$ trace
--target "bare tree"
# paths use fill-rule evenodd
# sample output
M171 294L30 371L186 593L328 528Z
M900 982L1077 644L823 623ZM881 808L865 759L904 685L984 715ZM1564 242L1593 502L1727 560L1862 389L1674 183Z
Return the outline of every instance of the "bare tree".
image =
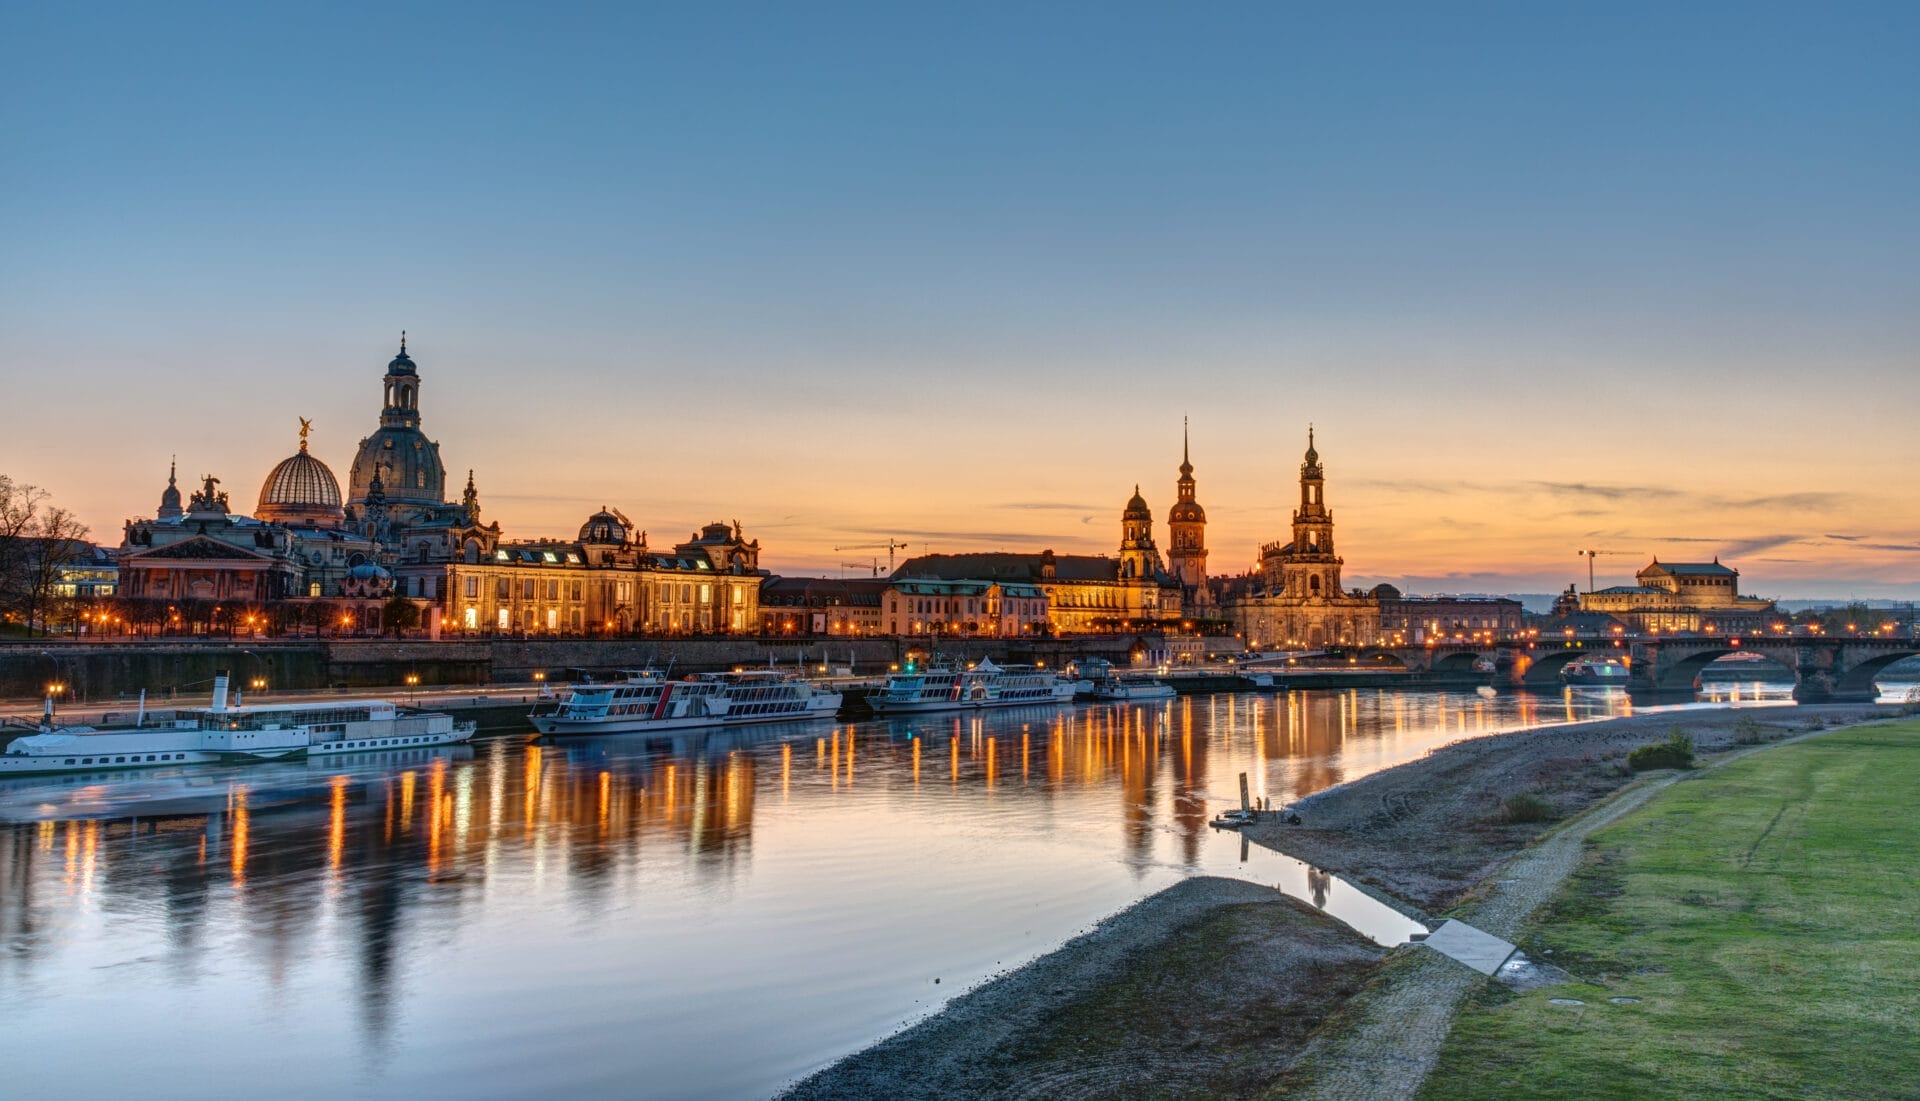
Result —
M29 485L17 483L8 475L0 474L0 611L13 612L18 610L25 577L31 529L40 503L49 496L46 492Z
M64 573L86 543L87 528L68 510L49 505L50 494L35 487L15 482L8 476L0 474L0 601L23 615L30 636L35 622L41 622L43 633L50 632Z

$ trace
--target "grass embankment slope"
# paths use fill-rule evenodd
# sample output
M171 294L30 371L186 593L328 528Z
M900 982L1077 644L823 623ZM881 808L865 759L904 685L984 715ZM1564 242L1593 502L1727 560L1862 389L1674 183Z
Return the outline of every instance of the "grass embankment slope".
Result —
M1581 982L1515 995L1490 983L1460 1012L1422 1098L1530 1097L1920 1097L1920 722L1853 728L1756 754L1670 788L1639 811L1594 835L1581 867L1535 922L1523 946L1533 956L1569 969ZM1549 998L1581 999L1583 1007L1556 1006Z

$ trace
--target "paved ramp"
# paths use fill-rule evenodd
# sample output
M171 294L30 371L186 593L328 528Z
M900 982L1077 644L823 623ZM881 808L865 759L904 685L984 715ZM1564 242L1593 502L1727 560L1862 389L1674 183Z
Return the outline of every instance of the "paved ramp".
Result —
M1449 919L1441 923L1422 943L1446 956L1488 976L1493 976L1515 951L1515 945L1458 920Z

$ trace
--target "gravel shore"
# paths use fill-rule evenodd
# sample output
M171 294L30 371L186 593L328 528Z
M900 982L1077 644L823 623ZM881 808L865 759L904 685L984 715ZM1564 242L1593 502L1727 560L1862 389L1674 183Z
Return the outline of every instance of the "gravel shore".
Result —
M1220 877L1195 877L1152 895L1039 960L957 998L938 1015L795 1084L781 1096L797 1100L854 1098L926 1099L1244 1096L1259 1093L1280 1072L1327 1013L1357 990L1385 952L1339 923L1268 887Z
M1359 1020L1334 1016L1376 975L1390 987L1408 985L1395 970L1429 970L1445 990L1422 993L1437 1013L1430 1025L1443 1037L1453 1002L1479 977L1430 953L1398 953L1385 974L1378 967L1386 952L1334 920L1267 887L1236 880L1198 876L1147 898L1037 961L962 995L935 1016L792 1085L782 1096L800 1101L845 1098L947 1099L1262 1096L1279 1084L1311 1086L1320 1077L1323 1096L1366 1096L1364 1081L1329 1071L1329 1044ZM1895 710L1856 705L1667 712L1521 731L1457 742L1416 761L1307 797L1288 809L1302 821L1290 826L1271 817L1246 831L1253 840L1343 876L1421 916L1446 911L1548 830L1633 781L1624 757L1633 749L1684 730L1702 754L1768 743L1816 729L1863 721ZM1547 804L1547 821L1509 822L1504 800L1521 793L1537 796ZM1313 1051L1315 1068L1289 1070L1303 1051ZM1425 1067L1407 1067L1417 1085Z

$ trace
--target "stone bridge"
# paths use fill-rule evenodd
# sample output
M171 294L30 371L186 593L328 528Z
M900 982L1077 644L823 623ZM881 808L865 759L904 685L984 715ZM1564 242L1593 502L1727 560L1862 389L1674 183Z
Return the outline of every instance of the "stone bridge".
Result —
M1637 699L1692 697L1695 679L1706 666L1723 657L1745 653L1760 654L1790 671L1795 677L1794 699L1804 702L1869 702L1876 698L1875 678L1891 663L1920 654L1920 639L1810 636L1768 637L1675 636L1610 639L1536 639L1477 643L1451 642L1415 647L1371 647L1360 650L1357 663L1363 665L1396 661L1410 671L1483 679L1508 686L1545 687L1559 684L1560 669L1569 662L1584 657L1619 661L1629 665L1628 691Z

